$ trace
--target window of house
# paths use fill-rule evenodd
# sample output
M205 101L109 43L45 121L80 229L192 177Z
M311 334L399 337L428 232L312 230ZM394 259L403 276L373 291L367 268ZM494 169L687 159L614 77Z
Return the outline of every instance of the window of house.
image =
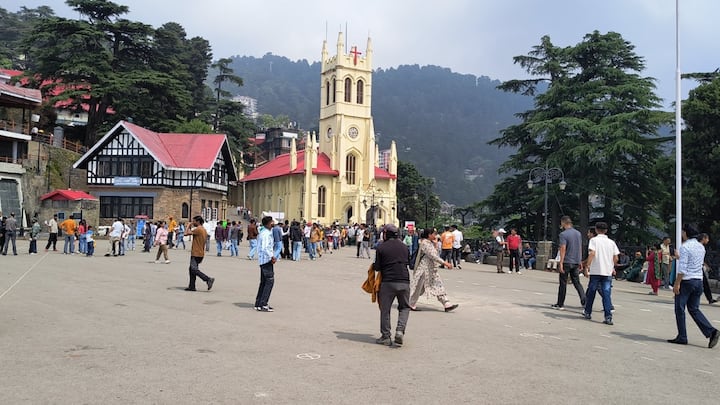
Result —
M333 76L332 83L332 102L335 103L336 101L336 81L334 77Z
M357 85L356 94L357 104L363 104L364 86L364 84L362 80L358 80Z
M322 218L326 216L326 187L321 185L318 189L318 217Z
M182 213L181 217L184 218L189 218L189 207L187 203L183 203L182 206L181 213Z
M345 87L344 91L345 91L344 97L344 101L347 102L351 102L351 98L352 82L350 78L346 78L344 84L345 82Z
M356 184L356 156L353 154L348 154L346 157L346 168L345 166L346 174L346 178L347 184L353 185Z
M125 197L105 196L100 198L100 218L115 218L119 217L126 218L132 218L136 215L146 215L151 218L153 217L153 197Z

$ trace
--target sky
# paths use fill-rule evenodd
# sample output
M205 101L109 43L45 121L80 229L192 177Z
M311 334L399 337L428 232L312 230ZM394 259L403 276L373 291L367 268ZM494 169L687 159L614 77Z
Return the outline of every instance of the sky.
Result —
M114 2L130 7L127 18L157 27L167 22L176 22L184 27L189 37L200 36L210 41L215 59L237 55L261 57L268 52L294 60L305 59L311 62L319 60L323 40L327 39L329 50L333 55L338 32L346 32L346 49L354 45L364 52L368 36L372 38L374 68L389 68L407 64L435 65L449 68L456 72L504 80L526 78L526 73L511 60L514 56L527 54L547 34L556 46L575 46L587 33L616 31L634 45L636 53L645 59L646 69L641 75L656 78L657 92L667 109L675 100L675 78L676 72L675 39L676 0L367 0L363 1L331 0L204 0L118 0ZM710 72L720 67L720 24L720 0L680 0L680 68L682 72ZM2 7L14 13L22 6L31 7L48 4L60 17L79 18L61 0L4 0ZM683 99L695 82L683 79Z

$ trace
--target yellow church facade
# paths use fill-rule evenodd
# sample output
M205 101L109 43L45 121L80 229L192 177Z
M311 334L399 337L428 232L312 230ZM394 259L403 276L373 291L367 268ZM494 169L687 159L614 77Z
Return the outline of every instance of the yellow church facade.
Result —
M372 78L372 44L369 38L364 54L354 47L347 53L342 32L338 34L335 56L329 56L327 41L323 42L321 72L321 96L319 132L307 135L302 149L298 150L295 140L291 141L291 151L257 168L240 180L244 184L247 207L257 217L263 212L282 213L285 219L330 224L336 222L343 224L362 223L381 225L388 223L398 224L396 192L397 176L397 154L395 142L391 144L390 154L385 168L378 167L379 155L371 112Z

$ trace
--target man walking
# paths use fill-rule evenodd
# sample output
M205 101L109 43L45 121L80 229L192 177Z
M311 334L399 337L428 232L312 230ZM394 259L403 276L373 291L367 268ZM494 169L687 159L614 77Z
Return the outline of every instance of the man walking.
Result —
M506 240L509 253L509 273L512 273L514 267L517 274L522 274L520 270L520 249L522 245L522 238L517 233L517 229L512 228Z
M461 264L461 250L462 246L463 236L462 232L458 228L456 224L451 225L453 237L452 252L453 250L453 266L458 269L462 269Z
M394 299L398 300L398 318L394 342L399 346L403 345L405 332L410 310L409 300L410 296L410 281L408 269L409 250L398 238L398 229L394 224L385 225L384 234L385 241L376 248L376 257L374 265L374 270L381 273L382 277L378 297L380 312L380 327L381 337L377 339L376 343L388 346L392 345L391 334L391 310Z
M555 309L563 310L566 296L567 281L569 275L579 296L583 308L586 303L585 294L584 290L580 282L578 270L582 259L582 238L580 232L573 227L573 223L569 216L563 216L561 219L561 225L564 231L559 234L560 258L558 265L559 275L559 286L557 303L550 306Z
M49 238L45 249L46 253L52 245L53 251L57 251L56 244L57 243L58 231L57 215L55 214L52 219L46 222L46 224L49 228Z
M210 291L214 283L215 279L206 275L199 270L199 264L203 261L205 252L205 246L208 235L207 232L203 226L205 220L200 216L195 216L192 220L192 227L187 227L183 236L192 236L191 253L189 271L189 284L185 291L196 291L196 277L200 278L207 283L207 290Z
M671 238L667 236L663 238L661 246L661 263L660 263L662 278L662 288L670 290L670 270L671 270L674 253L674 249L671 245Z
M720 332L711 325L699 308L700 301L703 291L702 281L703 273L703 265L706 251L704 247L696 238L698 231L690 225L684 225L682 229L682 236L683 242L680 249L676 272L677 274L673 289L675 296L675 312L678 335L673 339L668 339L669 343L685 345L688 343L685 318L685 307L705 337L709 338L708 348L716 347L720 336Z
M612 276L614 272L614 268L618 260L619 250L615 242L607 237L608 225L602 221L595 224L597 235L589 240L587 261L586 268L589 268L590 281L589 282L585 306L583 314L586 319L591 319L592 310L595 296L599 286L604 310L604 323L608 325L613 325L612 315L611 288Z
M269 300L274 284L274 266L276 259L273 253L274 242L272 232L274 225L274 219L270 216L264 216L261 221L261 226L258 237L258 260L260 267L260 282L255 302L255 310L263 312L274 312L273 308L269 306Z
M2 255L7 255L8 247L10 243L12 243L13 255L17 255L16 242L17 222L15 218L15 214L16 213L12 212L5 222L5 236L3 248Z

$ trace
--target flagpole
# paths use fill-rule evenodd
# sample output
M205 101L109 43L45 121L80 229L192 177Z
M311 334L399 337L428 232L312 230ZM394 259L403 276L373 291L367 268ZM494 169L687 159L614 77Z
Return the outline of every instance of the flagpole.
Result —
M678 247L682 241L682 228L683 224L682 219L682 174L681 165L682 161L681 124L681 80L680 57L679 24L679 0L676 0L676 22L675 26L676 42L676 89L675 112L675 133L676 155L675 186L676 192L676 242L675 246Z

